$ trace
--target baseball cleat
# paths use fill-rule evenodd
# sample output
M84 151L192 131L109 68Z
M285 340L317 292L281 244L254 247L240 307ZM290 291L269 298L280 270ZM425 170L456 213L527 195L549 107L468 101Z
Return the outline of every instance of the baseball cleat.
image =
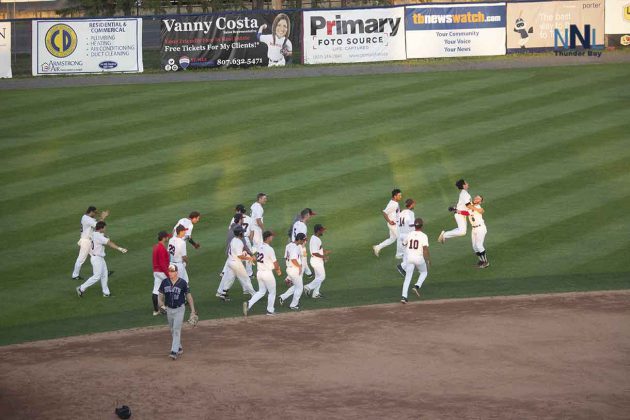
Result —
M177 353L175 352L171 352L169 356L172 360L176 360L177 358Z
M400 303L401 302L403 304L404 304L408 303L408 299L405 297L401 297Z
M324 297L324 295L320 294L318 294L311 297L314 299L323 299Z
M303 288L303 293L307 295L308 296L310 296L312 292L312 290L306 287Z
M271 312L267 311L266 314L268 316L275 316L277 315L273 312Z
M75 289L77 293L78 296L81 297L83 296L83 292L81 291L80 286L79 287L75 287L77 288Z
M379 256L380 251L376 245L372 247L374 253L376 257L380 257Z
M177 353L177 356L179 356L183 354L183 349L184 348L180 347Z
M72 280L82 280L84 279L80 276L75 276L77 277L72 277Z
M445 242L445 237L444 239L445 231L441 231L441 232L438 238L438 242L442 243L443 245Z
M157 316L161 314L160 313L159 311L153 311L153 316Z
M414 285L413 290L418 297L420 297L420 287L418 285Z
M280 295L279 300L280 307L281 306L283 306L284 302L284 300Z
M489 262L485 262L484 264L479 267L482 268L486 268L490 266L490 263Z
M103 294L103 297L109 298L111 295L112 294Z
M248 306L248 302L243 302L243 314L246 318L247 317L249 308Z
M299 306L294 306L296 307L290 307L291 310L298 311L300 310Z
M402 277L404 277L406 276L406 272L403 268L401 264L398 264L397 267L398 272L400 273Z

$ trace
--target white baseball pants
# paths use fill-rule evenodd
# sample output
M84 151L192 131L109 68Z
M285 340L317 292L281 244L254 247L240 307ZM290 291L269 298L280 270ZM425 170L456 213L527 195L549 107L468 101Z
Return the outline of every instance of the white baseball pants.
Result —
M276 282L272 271L268 270L258 270L257 274L257 278L259 286L259 289L248 302L248 309L251 309L255 303L263 297L268 291L267 308L267 312L274 313L275 311L274 305L276 296Z
M152 294L157 295L159 294L159 288L163 280L164 280L168 277L162 272L153 272L154 278L154 284Z
M428 272L426 264L424 258L419 258L421 259L408 260L406 266L404 266L406 274L402 290L402 296L406 298L408 297L408 291L413 275L414 269L417 269L419 273L419 277L416 283L417 287L421 287L427 276Z
M224 293L225 290L229 290L232 286L235 279L238 279L244 291L253 295L255 292L250 279L241 260L235 261L231 259L228 259L228 267L223 276L218 289L218 293Z
M399 232L399 235L397 239L397 247L396 258L398 259L402 259L402 262L403 268L406 263L405 252L405 247L404 242L405 242L408 235L408 233L403 234Z
M108 287L108 269L104 257L96 256L91 256L90 259L93 269L93 275L84 282L80 287L81 292L83 292L92 285L99 281L101 282L102 290L103 294L108 295L111 293Z
M392 225L388 224L389 234L389 238L380 243L381 244L376 245L376 248L380 251L381 249L390 245L397 241L398 236L398 226L396 225Z
M309 276L312 274L312 273L308 264L307 259L307 253L306 248L303 244L299 246L301 253L301 263L305 274Z
M293 283L291 287L280 296L283 300L287 300L293 294L293 298L290 307L294 308L299 306L299 301L303 291L303 280L302 275L297 268L289 268L286 273Z
M87 238L81 238L77 243L80 248L79 254L75 263L72 275L72 279L73 278L79 277L81 268L88 256L91 248L91 240Z
M317 257L311 257L310 261L312 266L315 273L315 279L307 285L305 287L311 291L313 296L319 295L320 289L322 284L326 277L324 262L321 258Z
M454 216L457 224L457 228L445 232L444 237L446 239L463 236L466 234L467 229L467 225L466 216L459 214L455 214Z
M487 229L485 224L480 226L472 228L471 238L472 240L472 245L474 252L485 252L484 243L485 237L487 233Z
M180 307L175 309L167 307L167 318L169 326L171 331L172 337L172 341L171 352L177 353L181 345L181 332L185 311L185 305L181 305Z

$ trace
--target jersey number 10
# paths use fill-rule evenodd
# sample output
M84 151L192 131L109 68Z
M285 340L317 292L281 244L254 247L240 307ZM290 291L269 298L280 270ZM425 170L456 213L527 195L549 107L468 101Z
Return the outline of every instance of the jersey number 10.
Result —
M411 249L418 249L419 247L419 241L417 240L410 240L408 243L408 248Z

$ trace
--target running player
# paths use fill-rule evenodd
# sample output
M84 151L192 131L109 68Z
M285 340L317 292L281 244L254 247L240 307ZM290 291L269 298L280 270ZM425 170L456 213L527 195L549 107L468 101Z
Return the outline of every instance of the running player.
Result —
M176 235L176 228L181 225L187 229L186 233L183 238L183 240L188 242L196 249L200 248L200 244L194 241L192 237L192 232L195 224L199 223L200 217L200 213L196 211L192 211L187 218L183 218L178 221L175 225L173 229L173 235Z
M398 225L399 235L397 242L397 259L400 254L402 262L396 266L400 274L404 277L405 275L404 267L406 266L406 262L404 258L405 250L404 243L407 235L413 231L415 218L414 210L416 201L410 198L405 201L405 209L400 214Z
M303 245L306 239L306 235L302 233L298 233L295 237L295 241L288 244L285 249L286 272L292 284L279 298L280 305L283 305L285 300L289 298L292 294L293 298L289 308L298 312L299 309L299 301L303 291L303 268L301 262L302 259L301 254L300 245Z
M80 270L88 255L91 247L92 234L97 223L96 217L97 215L97 208L93 206L89 206L86 212L81 219L81 226L80 239L77 243L80 249L78 257L75 263L72 275L72 280L84 280L80 275ZM109 210L103 210L99 216L99 221L104 221L109 214Z
M312 216L317 215L309 208L304 208L300 213L298 219L294 221L290 233L290 241L293 242L295 241L295 236L299 233L303 233L307 238L307 227L306 223L309 221ZM303 267L304 273L307 277L312 277L312 273L308 265L307 260L307 255L306 246L304 245L300 247L302 258L301 263Z
M454 216L458 227L449 231L441 231L437 241L444 244L447 239L456 237L465 236L467 229L466 217L456 212ZM466 211L471 205L471 197L468 192L469 184L463 179L459 179L455 185L460 191L458 202L456 208L459 211Z
M170 263L176 265L178 270L178 276L183 279L188 283L189 279L186 268L188 264L187 252L185 239L187 230L187 228L182 225L178 225L175 229L176 235L171 238L168 243L168 251L170 255Z
M383 248L392 244L398 239L398 222L400 210L398 202L402 199L402 194L400 189L394 189L391 194L391 199L383 211L383 216L387 223L390 237L379 244L372 247L375 255L378 257L382 248Z
M309 245L309 248L311 256L310 261L315 273L315 279L307 285L304 286L305 293L313 298L321 298L325 297L320 293L321 286L326 277L326 274L324 266L328 260L328 256L332 251L323 248L321 238L323 235L326 228L320 224L316 224L314 227L314 233L311 237Z
M276 281L273 274L273 269L279 277L282 273L276 258L275 252L271 245L274 235L270 230L263 233L263 242L256 257L257 261L257 278L259 286L259 290L255 293L249 301L243 303L243 312L245 316L257 301L264 297L265 293L268 293L267 306L267 315L275 315L275 310L274 306L276 295Z
M103 294L104 297L110 297L110 291L108 287L108 271L105 259L105 245L115 249L125 254L128 250L117 245L107 237L105 236L106 224L104 221L98 221L95 226L95 230L92 235L92 245L90 251L90 259L93 269L93 276L86 280L83 284L75 289L79 297L82 297L86 289L100 280Z
M251 227L253 234L252 239L253 251L257 253L257 247L262 245L262 234L264 230L264 224L263 219L264 211L263 207L266 203L268 199L267 195L264 193L257 193L257 201L252 204L251 209L251 218L253 222Z
M228 258L228 267L220 283L217 294L222 300L227 301L227 293L233 284L236 277L239 280L244 292L253 296L255 291L251 283L251 279L247 276L243 261L251 261L255 263L256 259L245 251L245 245L243 240L244 232L243 227L238 225L233 228L234 237L230 242Z
M419 291L428 274L427 266L430 266L430 260L428 239L427 235L422 232L423 222L422 218L416 218L414 222L415 231L408 233L405 244L405 256L406 264L405 269L406 273L402 291L401 303L406 304L408 301L408 291L415 268L419 271L419 277L413 289L417 296L420 297Z

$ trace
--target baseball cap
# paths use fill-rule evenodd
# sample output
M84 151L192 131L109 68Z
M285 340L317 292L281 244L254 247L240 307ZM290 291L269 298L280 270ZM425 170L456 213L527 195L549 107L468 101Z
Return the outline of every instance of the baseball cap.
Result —
M295 237L295 241L304 240L306 239L306 235L303 233L298 233Z
M243 204L239 204L235 206L235 209L237 212L244 213L246 212L246 210Z
M171 271L178 271L177 266L173 264L171 264L168 266L168 270Z
M170 238L173 236L165 231L160 231L158 234L158 241L160 241L165 238Z
M178 233L182 231L187 231L188 229L182 225L181 224L177 226L176 231Z
M241 235L245 233L245 229L240 225L238 225L233 228L233 233L237 236Z
M326 230L326 226L325 228L324 226L320 224L316 224L314 227L314 232L317 232L321 230L321 231Z

